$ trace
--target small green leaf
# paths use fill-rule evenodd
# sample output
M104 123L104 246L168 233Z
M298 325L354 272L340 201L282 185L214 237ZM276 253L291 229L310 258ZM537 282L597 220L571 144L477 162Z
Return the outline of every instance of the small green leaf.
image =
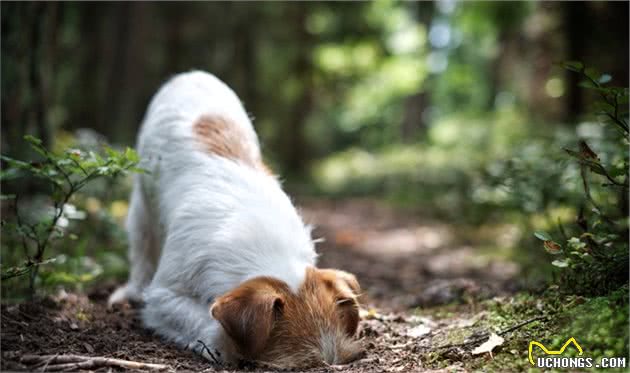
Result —
M582 259L587 262L589 263L593 263L594 259L593 258L590 254L586 253L583 253L582 255Z
M40 145L42 144L42 140L30 135L25 135L23 139L30 143L36 145Z
M571 71L580 72L584 68L584 64L582 62L578 61L567 61L562 64L564 68Z
M549 236L546 232L542 232L540 231L534 233L534 236L540 240L544 241L548 241L551 240L550 234Z
M118 158L118 154L119 155L115 150L108 146L104 146L104 149L106 153L110 158L114 158L114 159Z
M98 163L102 163L103 161L103 159L98 153L91 151L89 153L90 158L97 162Z
M567 258L563 258L565 259L560 259L552 261L552 265L560 268L564 268L569 266L570 260Z
M602 84L610 82L612 80L612 76L608 74L603 74L596 80L601 84Z
M588 77L593 80L596 81L602 74L596 69L592 67L587 67L589 68L584 69L583 73Z
M23 170L12 168L6 168L8 169L1 170L0 173L0 180L3 181L13 180L21 177L24 176L24 172L21 171Z
M136 163L139 161L139 157L137 153L132 149L128 147L125 151L125 157L130 161Z
M610 176L615 177L621 176L626 174L628 168L622 165L620 166L616 166L610 169L609 172Z
M18 160L5 156L0 156L0 160L1 159L9 164L10 166L23 169L29 169L32 167L30 163Z
M582 80L578 85L583 88L591 89L595 89L599 88L596 84L589 80Z

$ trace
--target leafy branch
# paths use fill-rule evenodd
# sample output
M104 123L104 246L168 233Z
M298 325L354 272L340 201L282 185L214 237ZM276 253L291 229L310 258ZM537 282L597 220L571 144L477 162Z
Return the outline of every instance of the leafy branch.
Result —
M596 90L599 94L599 101L594 104L601 110L596 114L604 114L606 119L602 123L614 126L617 130L621 130L622 137L617 136L616 131L608 131L606 139L611 146L603 146L600 152L607 152L605 159L615 162L607 166L603 164L599 155L583 140L579 141L579 150L564 149L569 156L576 160L579 165L581 186L585 195L584 202L592 206L593 215L587 215L582 205L575 221L580 229L573 235L568 235L560 224L559 230L563 239L561 243L555 242L546 232L536 232L535 236L542 241L546 251L553 255L560 255L560 258L552 261L552 265L562 269L562 276L564 283L579 292L604 293L628 281L627 261L628 257L628 248L626 239L628 232L627 210L618 206L623 206L629 187L628 160L627 153L628 133L628 89L624 88L603 86L612 79L610 75L597 73L594 69L585 67L581 62L567 62L562 65L567 69L578 73L586 79L579 85L586 88ZM596 185L589 176L590 172L604 177L608 183ZM596 200L598 196L604 197Z
M627 137L629 133L629 128L627 119L622 116L627 113L629 92L628 88L610 87L606 87L602 84L608 83L611 79L611 76L607 74L599 74L595 69L586 67L583 63L576 61L565 62L561 65L568 70L579 73L586 80L581 83L582 87L596 90L599 94L602 101L600 103L601 113L608 117L612 122L621 129Z
M19 196L3 196L3 199L13 198L13 211L15 220L14 224L3 223L3 228L12 228L13 233L18 234L26 258L25 263L22 267L12 267L2 272L2 280L8 279L29 274L29 286L32 296L40 265L52 262L52 258L44 259L46 250L54 239L63 237L63 230L59 223L66 211L66 206L74 195L89 183L97 178L115 177L128 172L145 172L137 167L140 159L134 150L128 148L122 153L105 146L105 157L91 151L88 152L76 149L70 149L60 154L56 154L48 150L42 145L42 141L32 136L25 136L25 139L33 150L41 156L43 160L36 162L26 162L4 156L0 157L8 166L1 171L0 180L4 181L22 177L33 177L43 180L50 188L53 211L51 215L33 223L25 220L20 213Z

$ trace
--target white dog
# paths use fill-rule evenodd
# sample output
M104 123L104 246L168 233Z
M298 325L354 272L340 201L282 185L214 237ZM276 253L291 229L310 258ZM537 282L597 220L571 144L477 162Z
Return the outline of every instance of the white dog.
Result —
M315 269L316 255L310 233L276 179L262 161L257 138L250 120L234 92L217 78L205 72L191 72L178 75L165 84L154 97L145 116L137 144L143 167L151 173L136 177L127 224L129 233L131 270L129 282L111 295L110 304L130 300L143 300L142 318L145 325L167 339L210 357L208 351L224 362L231 363L241 360L255 360L279 367L306 367L323 363L338 364L352 360L360 354L358 343L353 338L359 321L357 297L359 286L354 276L343 271ZM200 340L209 348L201 348Z

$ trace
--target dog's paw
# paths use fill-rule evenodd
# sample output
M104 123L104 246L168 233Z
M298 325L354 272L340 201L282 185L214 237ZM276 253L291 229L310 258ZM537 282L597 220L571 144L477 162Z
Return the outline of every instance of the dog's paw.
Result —
M212 352L210 349L203 341L199 340L193 343L189 343L186 347L186 349L190 350L206 359L211 362L218 365L223 365L222 357L220 352L215 348Z
M110 296L107 303L110 308L114 305L123 303L127 302L132 303L142 303L142 298L140 294L132 289L129 284L125 284L114 291Z

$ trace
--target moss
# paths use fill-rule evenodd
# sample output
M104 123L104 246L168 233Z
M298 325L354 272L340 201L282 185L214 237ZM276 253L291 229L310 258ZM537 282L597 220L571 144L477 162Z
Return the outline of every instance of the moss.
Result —
M550 349L558 349L571 337L575 337L584 352L583 357L593 357L596 363L603 357L628 357L628 287L626 286L606 297L590 298L560 295L554 287L540 295L520 293L508 298L497 298L482 302L477 306L481 313L474 314L470 312L468 306L447 306L419 311L426 316L430 316L447 324L452 324L463 318L477 317L479 321L468 327L441 328L435 335L432 342L434 350L437 346L460 343L472 335L484 332L498 332L542 314L549 315L547 321L536 321L504 335L505 343L496 349L492 357L488 354L476 356L469 353L473 346L455 353L447 351L433 350L422 358L426 366L433 368L448 366L460 360L468 370L500 371L538 371L528 362L528 348L530 341L534 340L542 343ZM576 356L578 351L569 347L563 356Z
M565 335L575 336L586 353L593 357L630 357L628 353L629 342L628 331L628 287L624 286L609 296L587 299L579 297L573 297L574 306L567 309L559 318L560 326L557 331L564 331Z

